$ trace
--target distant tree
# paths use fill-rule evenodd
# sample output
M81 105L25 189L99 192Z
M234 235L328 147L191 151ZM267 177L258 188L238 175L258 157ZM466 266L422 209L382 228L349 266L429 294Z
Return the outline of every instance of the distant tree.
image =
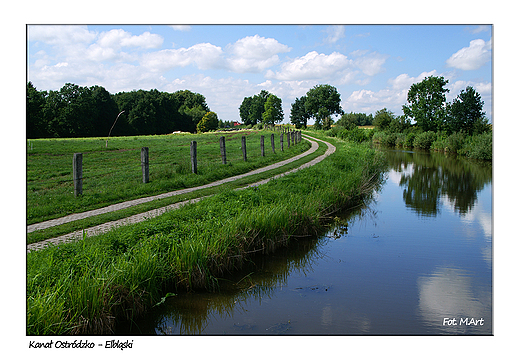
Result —
M373 119L372 114L358 113L352 112L348 114L343 114L339 120L337 121L336 125L342 126L350 129L355 127L360 126L372 125Z
M205 114L211 110L206 103L205 97L202 94L194 93L188 90L184 90L173 93L173 95L177 100L180 105L178 110L181 115L185 115L191 120L191 124L184 123L184 131L195 132L196 126L200 121Z
M92 124L94 129L93 130L92 136L106 136L114 122L119 112L118 108L111 94L103 87L95 85L90 88L94 108L93 110L94 114Z
M315 119L315 128L317 129L326 128L327 124L331 124L331 116L335 114L342 115L343 111L340 104L341 100L340 95L335 87L328 85L317 85L309 90L306 95L305 109L308 114Z
M254 125L263 121L263 114L265 111L265 103L269 97L272 94L265 90L261 90L260 93L251 97L245 97L239 109L240 116L242 121L246 125Z
M31 82L28 82L26 88L26 136L31 139L44 137L48 136L46 123L44 120L44 114L43 110L46 103L47 92L43 91L38 91Z
M273 125L282 122L284 117L282 106L282 100L275 95L271 94L267 99L264 104L264 111L262 115L262 121L264 125Z
M95 132L94 121L95 115L95 108L91 90L86 87L81 87L71 83L67 83L58 91L51 91L48 96L44 111L49 128L49 135L55 137L81 137L92 136Z
M347 114L343 114L339 120L337 121L336 125L341 126L347 129L353 129L360 125L358 119L359 121L357 114L351 112L351 113Z
M306 96L299 97L301 98L296 98L294 103L291 106L291 113L290 120L293 125L298 129L307 127L307 122L310 117L309 113L306 111L305 106Z
M218 128L219 122L217 114L214 112L207 112L203 117L199 123L197 125L197 132L200 133L207 132L212 130L216 130Z
M253 125L255 124L250 124L250 118L251 106L253 99L252 97L245 97L242 102L242 103L239 108L239 112L242 123L246 125Z
M373 125L377 127L382 130L384 130L388 129L390 125L395 118L394 114L392 112L385 108L382 109L377 111L374 116Z
M462 90L455 100L454 99L450 107L450 115L448 127L451 132L456 132L461 131L470 135L478 131L479 122L484 118L485 113L482 109L484 104L479 93L478 94L473 87L469 86L464 90Z
M408 105L403 105L402 109L405 115L411 120L415 120L418 126L424 131L435 131L442 130L445 126L447 115L446 93L450 90L443 88L450 82L442 77L430 76L419 83L413 84L410 89L407 96L407 101Z

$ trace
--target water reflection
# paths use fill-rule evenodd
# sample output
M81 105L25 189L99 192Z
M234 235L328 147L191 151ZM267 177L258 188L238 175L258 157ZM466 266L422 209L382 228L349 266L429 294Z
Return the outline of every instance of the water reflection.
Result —
M201 334L206 332L208 326L216 327L212 322L215 318L221 322L226 319L231 319L237 314L247 314L247 309L255 303L259 305L269 301L275 292L282 290L287 286L287 277L299 274L304 276L313 271L313 264L322 259L324 255L320 251L324 242L328 241L328 237L322 237L318 239L303 239L289 247L281 249L269 256L258 256L252 259L250 264L247 268L220 281L220 288L217 293L201 292L185 294L169 300L163 312L157 317L155 331L159 334ZM292 328L290 321L283 321L275 323L264 329L256 325L256 321L252 320L248 322L233 323L232 328L217 329L217 333L233 332L238 333L268 333L283 334ZM326 315L323 321L328 321ZM316 290L327 291L323 288ZM295 291L304 290L296 288Z
M117 333L178 334L336 334L490 334L492 330L491 303L492 295L491 272L492 267L491 244L491 166L440 155L390 151L388 157L390 168L387 175L390 181L361 207L354 212L339 214L330 230L317 238L303 238L268 256L259 256L252 259L250 266L219 281L220 289L216 293L194 292L171 298L145 321ZM483 325L468 324L483 319ZM455 320L447 325L444 319Z
M407 207L412 208L419 216L435 216L442 210L441 198L446 197L456 211L461 215L467 214L474 206L477 200L477 195L492 179L492 168L491 164L476 162L439 153L422 153L399 151L388 151L387 158L392 169L401 173L400 185L403 189L403 199Z
M466 271L452 267L439 267L431 275L418 277L419 301L419 312L425 323L442 333L465 333L490 334L492 322L491 315L491 292L489 287L485 286L480 287L474 284L474 277Z

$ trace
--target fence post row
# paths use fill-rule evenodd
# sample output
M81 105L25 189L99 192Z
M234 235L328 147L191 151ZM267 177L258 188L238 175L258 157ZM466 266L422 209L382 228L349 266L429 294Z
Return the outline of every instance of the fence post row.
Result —
M220 150L222 159L222 163L225 164L227 163L226 152L225 141L225 137L223 136L221 136L219 141L220 143Z
M242 136L242 141L241 139L242 144L242 148L243 156L244 161L247 161L246 144L246 137L244 136Z
M73 172L74 194L75 197L82 194L83 190L82 159L82 153L73 153ZM149 147L142 147L141 152L141 162L143 183L149 183ZM295 132L285 132L284 128L280 126L282 132L280 135L280 150L284 152L284 133L287 133L287 146L290 147L292 138L293 145L297 142L301 142L301 131ZM192 174L193 173L197 174L197 141L191 141L190 150ZM227 163L225 140L225 136L220 136L220 150L223 164ZM246 141L246 137L242 135L242 149L244 161L247 161ZM261 147L261 156L265 157L264 135L261 135L260 143ZM275 142L274 140L275 134L271 134L271 147L274 154L275 152Z
M149 148L144 146L141 150L141 158L142 176L142 180L145 184L149 182Z
M77 197L77 196L82 194L82 153L74 153L73 156L73 174L74 192L74 196Z
M191 141L190 147L190 151L191 163L192 173L197 174L197 142L195 141Z

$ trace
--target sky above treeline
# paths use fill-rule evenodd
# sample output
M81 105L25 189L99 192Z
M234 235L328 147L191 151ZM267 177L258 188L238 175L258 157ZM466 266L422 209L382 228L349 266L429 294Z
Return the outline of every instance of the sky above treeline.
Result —
M336 87L341 96L341 106L346 113L357 112L373 114L384 107L400 116L410 86L431 75L442 76L449 81L447 100L452 101L466 86L472 86L483 97L485 114L492 122L492 27L484 24L469 25L123 25L27 25L27 79L39 90L59 90L66 82L84 86L101 85L113 94L124 91L156 89L160 91L173 92L186 89L204 95L208 105L223 120L240 121L239 108L244 98L256 95L262 90L266 90L283 99L284 123L289 123L291 104L315 85L328 84Z

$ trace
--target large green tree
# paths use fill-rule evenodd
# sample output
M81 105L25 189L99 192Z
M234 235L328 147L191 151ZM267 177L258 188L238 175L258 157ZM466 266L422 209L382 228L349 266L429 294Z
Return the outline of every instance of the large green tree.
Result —
M423 131L436 131L443 130L447 119L448 109L446 101L446 94L450 91L444 87L450 82L442 77L430 76L419 83L413 84L410 89L407 96L407 105L402 105L403 112L408 119L414 120Z
M308 91L306 95L305 109L308 114L315 119L315 128L319 129L328 127L331 122L331 116L335 114L342 115L343 111L340 104L341 100L339 93L335 87L325 84L327 85L317 85Z
M246 125L254 125L263 121L263 114L265 111L265 103L269 97L272 94L265 90L261 90L260 93L251 97L245 97L239 109L240 116L242 121Z
M307 128L307 122L310 117L309 113L306 111L305 106L306 96L299 97L301 98L296 98L294 103L291 106L291 113L290 120L292 124L294 124L297 129L303 128Z
M479 130L479 126L478 126L484 117L485 113L482 109L484 104L479 93L478 94L473 87L469 86L464 90L462 90L455 100L454 99L450 107L450 116L448 125L450 132L456 132L460 131L470 135Z
M271 94L267 99L264 104L264 111L262 115L262 121L264 125L273 125L282 122L284 117L282 106L282 100L275 95Z

